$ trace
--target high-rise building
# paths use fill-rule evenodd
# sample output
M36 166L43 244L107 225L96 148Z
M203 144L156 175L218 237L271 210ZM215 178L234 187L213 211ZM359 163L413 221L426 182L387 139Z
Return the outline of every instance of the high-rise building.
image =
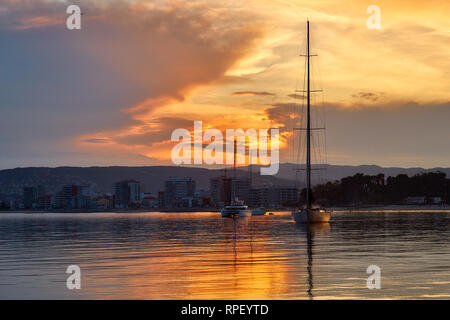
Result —
M26 209L31 209L33 204L34 196L34 192L33 187L24 187L23 191L24 207Z
M220 176L222 177L218 177L210 179L210 187L211 205L215 207L221 207L230 204L232 199L232 179L225 176Z
M300 197L300 193L298 189L294 187L280 187L262 186L260 187L252 188L250 192L250 200L249 202L252 207L261 207L270 208L283 207L297 205L299 201Z
M75 197L77 194L77 189L75 185L66 185L62 187L62 200L63 208L69 209L76 208L76 203Z
M190 207L194 206L194 201L196 185L195 181L189 177L181 178L176 177L172 177L165 181L164 202L166 208L171 208Z
M225 176L210 179L210 186L211 204L216 207L220 207L231 204L232 201L237 200L241 200L248 204L250 199L250 195L251 181L249 178L229 178Z
M135 208L140 206L140 202L141 200L140 196L141 192L141 186L139 181L133 180L124 180L115 184L115 208Z
M128 182L129 198L129 206L139 206L141 199L140 194L141 196L141 186L140 182L132 180Z
M159 191L158 194L158 207L161 208L165 208L165 195L164 191Z
M90 186L86 185L82 186L76 186L76 192L75 199L74 208L82 209L86 209L91 207L91 201L92 191Z
M244 201L245 204L249 204L250 196L250 192L251 184L250 179L246 178L241 178L239 179L232 179L232 186L231 190L232 196L232 200L240 200Z
M52 201L52 195L45 195L40 197L39 196L38 202L40 210L41 209L47 210L51 209Z
M92 192L90 186L70 185L63 185L55 193L53 201L56 208L73 209L88 209L91 205L91 200Z
M24 204L24 208L29 209L33 208L33 206L38 206L38 198L44 196L45 192L45 188L41 185L36 185L38 186L24 187L23 192Z

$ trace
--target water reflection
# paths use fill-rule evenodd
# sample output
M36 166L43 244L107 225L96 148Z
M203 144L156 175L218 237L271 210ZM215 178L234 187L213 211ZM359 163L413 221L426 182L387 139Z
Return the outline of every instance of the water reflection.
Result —
M222 219L217 213L55 214L0 214L0 298L92 298L181 299L296 299L361 298L450 298L450 260L448 215L441 213L337 213L331 224L298 225L292 222L289 213L277 213L273 216L252 217L233 219ZM69 292L65 286L66 277L65 270L68 264L78 264L82 270L82 290ZM366 267L372 264L378 264L382 270L382 290L369 290L366 286Z
M326 222L327 223L307 224L294 224L295 227L301 231L304 236L306 240L307 256L307 272L308 277L307 279L308 283L307 294L310 300L314 299L313 290L314 286L313 281L313 254L314 238L315 234L325 234L329 232L330 228L330 223Z

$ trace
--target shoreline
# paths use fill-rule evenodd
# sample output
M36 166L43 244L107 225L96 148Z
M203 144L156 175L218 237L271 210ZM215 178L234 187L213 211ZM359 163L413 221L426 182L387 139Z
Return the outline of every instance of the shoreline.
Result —
M329 209L333 211L337 211L339 212L343 211L358 212L373 212L377 211L392 212L411 211L444 212L450 212L450 205L390 205L383 205L381 206L375 205L371 206L366 206L344 207L330 207Z
M43 213L41 214L50 213L72 214L81 213L143 213L147 212L170 213L182 213L205 212L220 212L220 209L214 208L179 208L181 209L174 210L138 209L118 209L96 210L85 210L81 209L71 210L8 210L0 211L0 214L7 213L17 213L30 214ZM426 212L450 212L450 205L389 205L379 206L375 205L373 206L358 206L350 207L346 206L340 207L328 207L328 209L333 212L415 212L419 211ZM276 211L280 212L285 211L291 211L292 208L269 208L265 211Z

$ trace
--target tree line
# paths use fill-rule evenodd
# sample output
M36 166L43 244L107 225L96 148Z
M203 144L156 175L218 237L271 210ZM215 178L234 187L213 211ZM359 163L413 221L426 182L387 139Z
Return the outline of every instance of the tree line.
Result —
M315 186L312 192L315 202L325 205L361 205L384 204L400 204L404 203L406 198L411 197L424 197L428 199L439 197L446 203L450 203L450 179L447 179L445 173L439 171L417 174L410 177L405 174L400 174L394 177L389 176L386 180L384 173L372 176L359 173L352 176L343 178L339 181L325 183ZM304 199L306 190L303 190L301 198Z

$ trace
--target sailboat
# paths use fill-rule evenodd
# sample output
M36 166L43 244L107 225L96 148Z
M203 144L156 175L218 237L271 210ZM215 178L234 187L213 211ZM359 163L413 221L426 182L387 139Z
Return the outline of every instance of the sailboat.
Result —
M310 57L312 56L310 53L310 34L309 21L307 21L307 54L305 55L307 59L307 98L307 102L306 147L306 206L303 208L292 212L293 219L299 223L313 223L328 222L331 217L331 212L321 208L312 206L311 174L311 109L310 96L311 92L310 85Z
M239 198L232 195L231 204L221 209L221 216L224 217L247 217L252 215L252 211L249 209L247 205L245 205L243 200L239 200ZM237 147L236 138L234 141L234 154L233 175L233 179L232 181L237 179L236 170L236 161Z

